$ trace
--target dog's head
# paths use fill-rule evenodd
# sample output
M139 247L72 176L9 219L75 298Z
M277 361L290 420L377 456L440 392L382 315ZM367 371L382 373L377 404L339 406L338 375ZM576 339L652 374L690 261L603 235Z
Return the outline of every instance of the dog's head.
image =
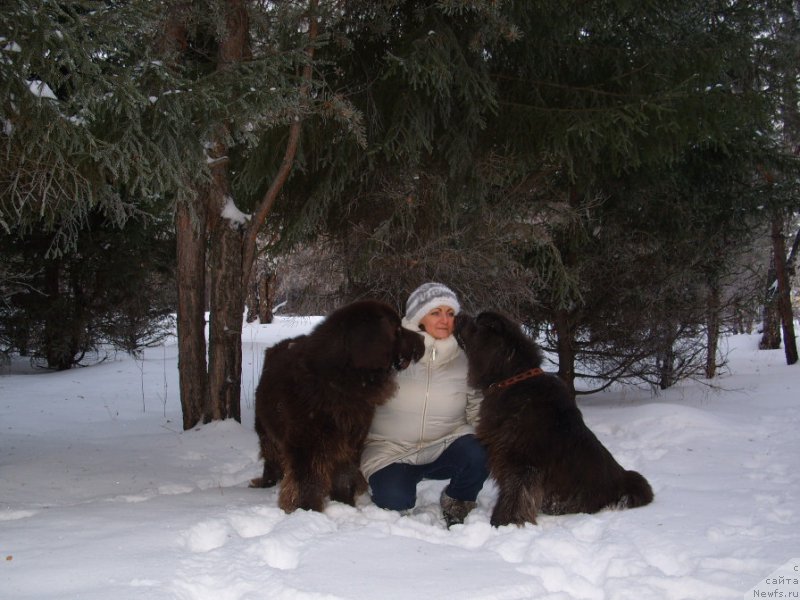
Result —
M406 368L413 362L417 362L423 357L425 350L424 339L422 334L411 331L401 326L397 335L395 358L393 365L398 371Z
M499 313L493 312L483 312L474 318L463 313L456 316L455 333L457 341L467 355L469 366L469 384L475 387L486 387L502 378L508 377L526 369L541 366L542 358L538 346L527 336L518 323Z
M422 335L403 328L399 314L387 304L372 300L364 300L352 303L333 312L317 329L320 337L324 339L325 360L329 367L346 368L374 371L394 369L401 370L407 368L412 361L417 361L424 355L424 343Z

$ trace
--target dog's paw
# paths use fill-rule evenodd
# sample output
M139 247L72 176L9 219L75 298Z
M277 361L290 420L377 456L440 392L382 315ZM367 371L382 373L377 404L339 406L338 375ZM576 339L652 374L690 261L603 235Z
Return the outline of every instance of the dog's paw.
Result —
M250 480L248 487L253 488L268 488L273 487L279 483L277 479L266 478L262 477L258 477Z

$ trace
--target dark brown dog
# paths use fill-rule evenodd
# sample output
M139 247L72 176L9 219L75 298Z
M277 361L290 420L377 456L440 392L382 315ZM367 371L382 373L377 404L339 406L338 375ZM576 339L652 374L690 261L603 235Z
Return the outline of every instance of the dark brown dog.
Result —
M636 472L623 469L585 424L580 411L560 378L545 373L539 369L542 359L538 346L524 333L518 324L497 313L485 312L474 319L460 314L456 322L456 336L468 356L470 384L484 392L476 434L487 447L491 472L498 486L499 496L491 517L491 525L535 523L538 511L550 514L593 513L605 508L630 508L649 504L653 498L651 487L644 477Z
M401 327L400 317L394 309L381 302L367 300L352 303L333 312L309 334L283 341L265 351L264 366L256 392L255 425L264 462L263 476L250 482L252 487L271 487L282 479L278 505L287 513L299 508L322 512L326 497L353 505L357 494L366 491L366 483L359 469L360 454L376 407L389 399L396 389L394 373L422 357L425 345L422 336Z

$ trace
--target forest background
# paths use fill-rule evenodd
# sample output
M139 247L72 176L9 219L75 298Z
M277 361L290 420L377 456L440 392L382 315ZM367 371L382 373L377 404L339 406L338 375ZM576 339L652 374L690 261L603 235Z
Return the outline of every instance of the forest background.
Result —
M791 289L798 250L800 6L793 0L606 0L476 1L324 0L85 1L5 0L0 18L0 352L22 355L49 369L65 369L101 358L110 347L135 353L170 332L176 314L183 426L240 416L242 315L269 322L273 311L320 315L353 298L380 297L400 309L409 291L425 280L442 280L458 292L467 310L500 309L518 318L553 351L561 375L575 394L591 393L616 382L646 382L662 390L687 377L713 378L724 357L716 347L721 331L761 328L763 348L784 347L787 364L797 363Z

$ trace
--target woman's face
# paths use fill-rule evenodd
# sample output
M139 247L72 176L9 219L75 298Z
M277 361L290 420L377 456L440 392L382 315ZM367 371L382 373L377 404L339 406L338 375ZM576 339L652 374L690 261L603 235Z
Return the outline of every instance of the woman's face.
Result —
M453 334L455 321L455 312L453 308L443 305L433 309L422 318L420 322L420 327L431 336L437 339L445 339Z

